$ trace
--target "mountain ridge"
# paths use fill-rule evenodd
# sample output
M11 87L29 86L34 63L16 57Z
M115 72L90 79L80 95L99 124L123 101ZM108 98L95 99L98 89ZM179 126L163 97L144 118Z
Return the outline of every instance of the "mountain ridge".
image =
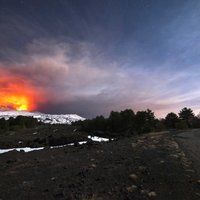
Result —
M37 120L47 124L70 124L73 122L81 120L85 120L86 119L76 114L47 114L39 112L20 111L16 111L10 110L8 111L0 110L0 118L3 118L7 120L12 117L15 118L18 116L24 116L36 118Z

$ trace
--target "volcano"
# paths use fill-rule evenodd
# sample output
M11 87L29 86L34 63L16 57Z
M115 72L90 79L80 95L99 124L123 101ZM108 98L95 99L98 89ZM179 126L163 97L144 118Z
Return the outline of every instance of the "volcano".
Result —
M0 111L0 118L3 118L7 120L12 117L15 118L18 116L24 116L36 118L38 121L49 124L70 124L73 122L81 120L85 120L86 119L78 115L74 114L46 114L38 112L19 111Z

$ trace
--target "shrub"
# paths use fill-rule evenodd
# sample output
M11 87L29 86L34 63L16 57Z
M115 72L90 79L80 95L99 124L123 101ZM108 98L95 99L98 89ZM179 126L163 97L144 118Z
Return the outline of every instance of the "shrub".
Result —
M32 117L20 116L15 117L17 118L12 118L12 117L7 120L3 119L5 118L0 119L0 130L4 131L13 130L15 131L18 130L26 128L32 128L36 127L39 123L38 123L37 119L36 119Z
M176 123L176 129L185 130L183 129L188 129L189 128L187 122L183 120L180 120L180 121Z
M168 114L167 115L165 118L165 124L168 129L175 129L176 128L176 124L177 124L179 120L177 115L174 113L172 112Z

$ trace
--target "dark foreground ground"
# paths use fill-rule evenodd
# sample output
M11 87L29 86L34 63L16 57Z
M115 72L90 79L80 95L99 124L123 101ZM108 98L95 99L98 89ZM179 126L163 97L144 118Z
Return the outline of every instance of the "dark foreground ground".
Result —
M175 135L175 138L176 140L179 144L182 149L184 149L184 151L186 154L193 162L194 167L196 171L200 174L200 131L199 129L195 129L195 130L180 132L180 133Z
M75 199L79 200L143 200L148 199L171 200L195 200L200 199L200 178L198 175L198 166L189 155L189 149L186 147L186 156L183 151L185 147L182 140L175 134L167 133L157 133L145 135L135 138L127 138L107 143L95 144L87 144L76 147L72 146L55 149L47 149L28 153L20 152L11 152L0 155L0 200L25 200L23 199L31 200L51 200L55 199L62 200L71 200Z

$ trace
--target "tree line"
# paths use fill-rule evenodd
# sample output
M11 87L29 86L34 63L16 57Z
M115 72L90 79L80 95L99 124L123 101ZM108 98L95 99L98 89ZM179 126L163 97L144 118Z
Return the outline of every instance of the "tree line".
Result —
M111 111L108 119L103 116L98 116L93 119L88 119L84 121L78 121L73 124L79 126L80 130L88 132L99 132L103 133L107 135L120 135L118 136L146 133L154 131L160 131L172 129L177 129L200 128L200 115L196 116L191 108L184 107L178 114L178 115L172 112L168 113L165 118L159 119L155 118L154 112L149 109L143 111L139 111L135 113L132 109L127 109L119 112L117 111Z
M75 122L71 125L78 127L80 131L101 133L101 135L110 136L118 136L131 135L151 132L156 131L160 131L174 129L179 130L183 129L196 128L200 128L200 115L195 116L193 110L185 107L178 113L178 115L172 112L168 113L165 118L159 119L155 118L154 112L149 109L143 111L139 111L135 113L132 109L127 109L119 112L117 111L111 111L109 117L105 118L104 116L98 116L93 119L89 119L82 121ZM41 122L38 122L36 118L23 116L19 116L17 117L6 120L3 118L0 119L0 133L2 132L9 131L18 130L26 128L33 128L41 124Z
M15 118L12 117L7 120L6 120L3 118L0 119L0 132L11 131L18 130L26 128L33 128L37 126L37 125L41 123L39 122L38 121L38 120L32 117L22 116L18 116Z

